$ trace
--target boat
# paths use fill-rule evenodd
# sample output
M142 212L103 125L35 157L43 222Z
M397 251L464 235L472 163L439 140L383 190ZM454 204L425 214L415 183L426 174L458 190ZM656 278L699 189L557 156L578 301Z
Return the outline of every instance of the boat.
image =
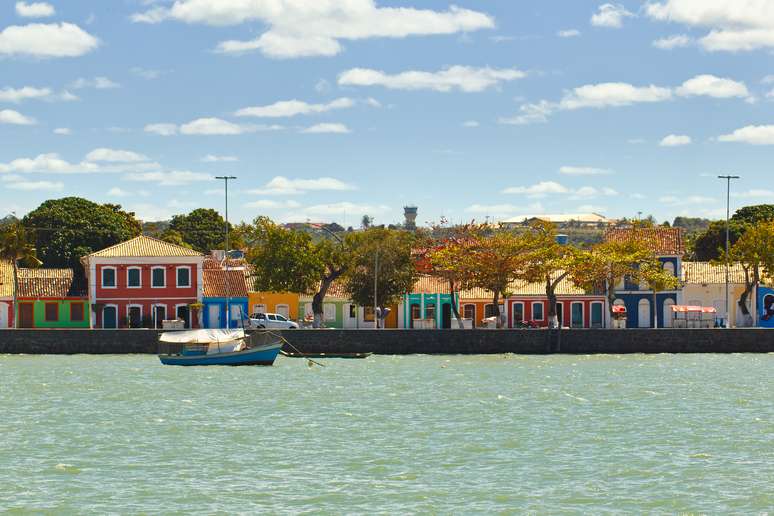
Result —
M163 365L196 366L221 365L233 366L248 365L262 365L269 366L273 364L282 347L282 340L265 332L247 335L243 329L200 329L196 330L163 332L159 337L159 359Z
M354 359L363 359L367 358L373 354L372 352L348 353L312 353L290 352L284 350L280 352L285 356L295 358L331 358Z

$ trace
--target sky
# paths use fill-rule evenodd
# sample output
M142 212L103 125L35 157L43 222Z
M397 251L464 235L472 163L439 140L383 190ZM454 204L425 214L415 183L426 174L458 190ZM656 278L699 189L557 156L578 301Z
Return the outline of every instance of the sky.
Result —
M725 215L725 184L715 176L734 173L731 208L774 201L771 170L774 154L774 3L769 0L666 0L606 2L579 0L181 0L62 0L0 3L0 215L26 213L47 199L76 195L98 202L119 203L145 221L162 220L198 207L224 208L223 184L214 176L236 176L229 193L231 221L249 221L262 214L279 221L334 221L356 227L365 213L378 224L402 222L403 205L419 206L418 222L501 220L525 215L595 212L614 218L653 214L660 222L679 215L718 218Z

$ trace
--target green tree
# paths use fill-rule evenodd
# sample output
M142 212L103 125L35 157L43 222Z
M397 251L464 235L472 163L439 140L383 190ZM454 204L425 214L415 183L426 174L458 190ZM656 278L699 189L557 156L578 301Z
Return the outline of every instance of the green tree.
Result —
M225 220L215 209L198 208L185 215L175 215L170 222L169 229L178 232L182 237L183 241L189 243L191 248L203 253L208 253L213 250L225 248ZM235 241L231 248L238 248ZM233 230L230 223L229 231Z
M22 222L25 227L34 231L37 256L49 267L80 267L80 258L93 252L133 238L140 234L140 226L131 212L124 212L118 205L102 205L77 197L69 197L60 199L46 201L37 208L25 216Z
M345 283L353 301L360 306L374 306L376 293L376 302L383 313L385 307L396 304L404 294L412 289L417 277L417 272L412 255L414 236L409 232L379 228L372 228L365 231L349 234L351 250L351 265L344 275ZM376 276L376 291L374 281Z
M180 232L173 229L167 228L156 237L166 242L174 244L183 247L192 248L191 244L190 244L184 240L183 236Z
M11 261L13 270L13 312L15 321L19 321L18 310L18 271L19 263L23 262L27 265L40 266L41 262L37 259L36 252L33 243L34 238L32 234L26 230L22 223L17 221L4 225L0 234L0 259ZM14 323L14 328L18 325Z
M770 204L760 205L748 206L738 209L732 217L732 220L752 224L774 220L774 205Z
M752 318L747 307L747 301L754 289L760 282L764 274L769 276L774 274L774 222L753 224L738 240L730 250L730 261L740 263L745 273L745 288L738 301L738 306L750 324ZM718 264L724 264L722 259L714 262Z
M698 261L710 261L720 259L725 254L726 232L726 221L712 221L705 231L696 236L693 242L692 258ZM740 220L731 220L729 224L729 232L731 246L739 239L746 229L746 224Z

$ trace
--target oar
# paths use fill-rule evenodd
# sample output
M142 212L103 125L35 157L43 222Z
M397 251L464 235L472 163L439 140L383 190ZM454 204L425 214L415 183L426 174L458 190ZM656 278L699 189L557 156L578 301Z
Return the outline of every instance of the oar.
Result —
M295 352L299 354L303 357L307 359L309 367L312 367L312 363L318 365L325 368L325 365L312 359L308 357L291 343L281 335L277 334L273 332L269 332L270 335L273 335L281 339L285 343L289 345Z

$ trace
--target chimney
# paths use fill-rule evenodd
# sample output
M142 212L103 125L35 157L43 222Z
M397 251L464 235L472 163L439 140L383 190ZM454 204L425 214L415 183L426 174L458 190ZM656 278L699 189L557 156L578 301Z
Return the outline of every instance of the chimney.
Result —
M416 206L404 206L404 216L405 220L404 225L405 229L412 230L412 231L416 230L416 220L418 209Z

